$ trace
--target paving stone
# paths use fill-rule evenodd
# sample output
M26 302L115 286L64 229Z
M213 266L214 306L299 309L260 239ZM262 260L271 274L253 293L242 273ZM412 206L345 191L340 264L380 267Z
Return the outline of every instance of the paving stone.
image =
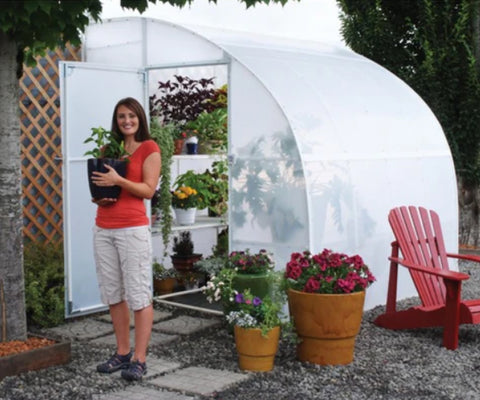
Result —
M92 340L91 339L91 343L98 344L106 345L108 346L115 347L116 345L116 338L114 333L111 334L106 336L99 337ZM133 348L134 346L134 330L130 330L130 347Z
M188 335L201 330L222 324L219 319L206 319L188 316L183 315L176 318L160 322L153 325L153 329L156 330L168 333L173 333L185 335Z
M167 344L175 340L179 339L179 336L177 335L166 334L161 332L152 331L150 341L150 345L160 345Z
M235 383L248 379L248 374L241 374L223 370L217 370L201 367L189 367L184 369L180 369L174 372L149 380L150 384L171 390L175 390L193 394L206 395L223 390Z
M172 313L170 312L155 310L154 308L153 323L156 323L166 319L172 317ZM109 313L108 313L94 317L96 319L103 322L111 323L111 317ZM130 314L130 326L134 328L134 316L132 311Z
M87 340L108 334L113 332L113 327L93 319L84 319L60 325L56 327L47 329L47 332L56 335L74 340Z
M166 391L167 390L159 390L148 387L136 385L135 386L129 387L124 390L105 394L93 395L92 400L164 400L193 400L194 397L189 396L178 393Z
M179 336L167 334L159 332L152 331L150 341L150 345L160 345L169 343L179 338ZM101 344L114 347L116 344L116 339L113 333L106 336L99 337L92 340L91 339L91 343L97 344ZM133 328L130 332L130 347L134 349L135 332Z
M153 377L160 374L164 374L168 372L171 372L180 368L181 364L180 363L152 356L147 356L147 375L143 378L147 380Z

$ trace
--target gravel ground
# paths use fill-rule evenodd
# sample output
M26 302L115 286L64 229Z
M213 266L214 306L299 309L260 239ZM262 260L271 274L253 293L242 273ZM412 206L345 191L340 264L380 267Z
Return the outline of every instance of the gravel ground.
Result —
M375 326L372 322L383 310L381 306L365 312L360 333L357 339L354 362L346 366L321 366L295 361L295 345L282 340L273 371L266 373L252 373L250 379L208 398L226 400L261 400L366 399L428 399L437 400L458 399L467 400L480 399L480 326L464 325L460 328L460 347L454 352L441 347L442 329L422 329L407 331L390 331ZM119 385L128 386L121 379L113 380L100 374L87 372L99 360L110 355L111 350L74 341L72 345L72 362L67 365L5 378L0 383L0 400L90 399L95 395L119 389ZM232 335L226 330L216 328L190 336L188 340L180 340L164 347L151 347L152 354L181 362L185 366L202 366L239 372ZM460 269L470 274L472 278L463 287L463 298L480 298L480 270L468 263L460 263ZM173 308L174 313L195 315L194 312ZM401 302L401 306L410 306L417 299L408 299ZM208 397L197 397L202 400Z

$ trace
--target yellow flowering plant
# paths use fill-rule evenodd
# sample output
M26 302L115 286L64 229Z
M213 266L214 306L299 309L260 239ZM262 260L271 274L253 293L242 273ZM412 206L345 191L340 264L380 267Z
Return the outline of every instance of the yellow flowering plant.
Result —
M181 186L172 192L172 207L177 208L183 209L196 208L199 202L198 194L196 190L189 186Z

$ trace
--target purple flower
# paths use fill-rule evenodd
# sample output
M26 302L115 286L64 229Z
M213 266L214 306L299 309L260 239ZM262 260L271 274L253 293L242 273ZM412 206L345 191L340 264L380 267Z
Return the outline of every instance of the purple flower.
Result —
M262 300L258 297L254 297L253 301L253 305L255 306L259 306L262 302Z
M235 298L235 302L238 303L243 303L244 301L244 297L242 293L237 293L239 294L236 294Z

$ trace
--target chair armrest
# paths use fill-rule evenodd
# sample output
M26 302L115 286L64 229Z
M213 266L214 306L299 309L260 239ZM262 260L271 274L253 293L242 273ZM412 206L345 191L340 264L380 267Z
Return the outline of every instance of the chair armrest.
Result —
M472 261L480 263L480 256L463 254L450 253L446 253L447 257L454 258L462 260Z
M396 262L401 265L414 270L432 275L436 275L445 279L457 281L468 280L470 276L466 274L455 271L444 270L436 268L427 268L423 266L411 263L399 258L389 257L390 260Z

